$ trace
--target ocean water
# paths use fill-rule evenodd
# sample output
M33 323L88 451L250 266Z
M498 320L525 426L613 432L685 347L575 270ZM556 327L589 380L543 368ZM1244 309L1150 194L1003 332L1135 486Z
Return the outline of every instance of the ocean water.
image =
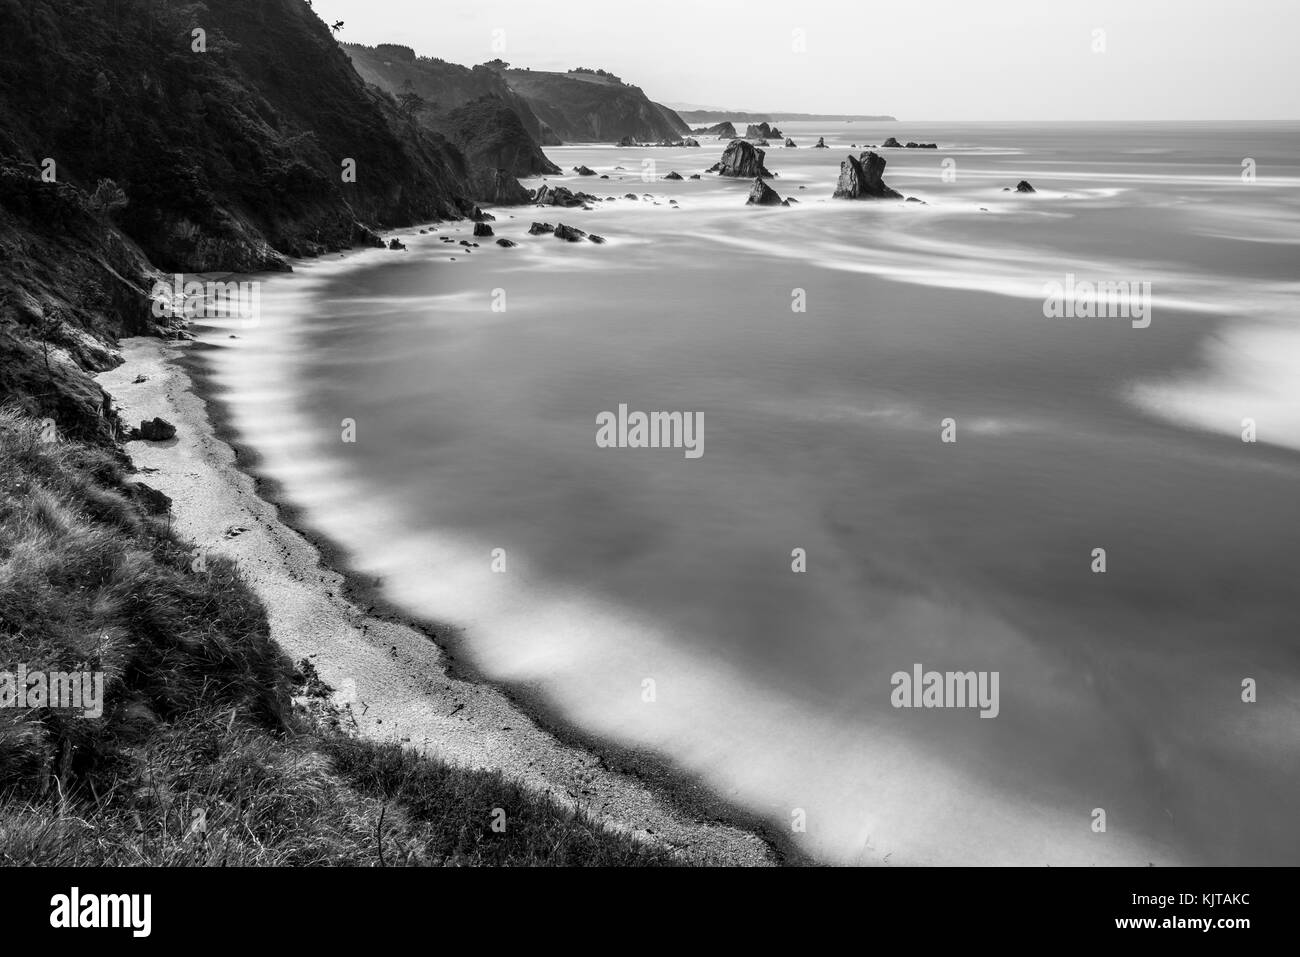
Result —
M409 247L321 259L264 283L259 320L201 323L217 396L307 524L330 538L402 608L462 628L462 650L484 674L526 690L579 729L656 755L791 834L810 854L834 863L1300 863L1300 508L1300 124L789 124L800 149L768 149L776 191L800 201L788 208L746 209L747 181L661 179L701 171L719 159L723 143L682 150L580 145L546 150L565 171L583 163L611 178L549 177L549 182L620 198L590 210L496 209L495 231L520 247L450 247L436 236L470 237L469 224L397 233ZM922 669L998 673L997 717L969 708L894 708L891 676ZM704 450L598 447L597 415L619 408L700 414ZM1150 320L1044 317L1045 288L1074 280L1150 283ZM887 150L886 182L926 204L831 201L841 159L888 136L941 143L940 151ZM525 235L532 220L571 224L607 237L605 246ZM1243 419L1254 419L1257 442L1242 441ZM341 441L343 419L355 421L356 442ZM1093 572L1095 548L1106 549L1106 572ZM1243 680L1256 682L1257 701L1242 701ZM941 441L943 420L954 420L956 442ZM1038 193L1003 192L1026 178Z

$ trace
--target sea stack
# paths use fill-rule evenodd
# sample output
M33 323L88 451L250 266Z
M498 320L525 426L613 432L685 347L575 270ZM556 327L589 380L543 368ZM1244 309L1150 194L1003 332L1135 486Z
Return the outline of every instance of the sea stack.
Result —
M1022 180L1015 186L1015 191L1019 193L1036 193L1035 189L1028 181Z
M719 166L718 175L741 178L773 177L764 165L765 152L743 140L733 140L725 150Z
M761 178L756 177L748 197L746 205L769 206L776 206L783 205L782 198Z
M842 162L839 180L833 198L848 199L902 198L901 194L884 184L882 177L887 160L875 152L866 151L856 158L850 155Z
M819 137L818 141L813 148L826 149L830 148L824 143L824 137Z

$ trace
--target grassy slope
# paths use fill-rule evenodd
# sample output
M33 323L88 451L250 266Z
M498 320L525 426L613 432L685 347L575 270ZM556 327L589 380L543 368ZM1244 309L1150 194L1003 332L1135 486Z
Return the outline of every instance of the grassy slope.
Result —
M650 101L639 87L613 82L597 76L511 69L502 73L512 90L527 100L536 114L566 141L588 142L601 141L616 142L626 136L641 141L677 140L690 129L674 112Z
M33 420L13 412L0 412L0 668L105 671L105 711L99 720L49 710L0 709L0 865L279 865L668 864L673 858L526 791L498 774L450 766L389 745L354 740L337 728L309 664L295 671L270 640L264 612L231 563L215 558L196 571L191 551L126 495L121 465L113 453L48 436ZM505 810L505 831L491 828L495 808Z

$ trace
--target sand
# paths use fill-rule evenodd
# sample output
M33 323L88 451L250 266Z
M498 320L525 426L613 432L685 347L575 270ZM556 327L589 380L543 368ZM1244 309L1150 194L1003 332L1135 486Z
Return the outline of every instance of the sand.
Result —
M205 402L179 360L194 343L141 337L122 341L123 365L98 377L128 423L160 416L177 426L177 437L162 443L135 441L125 446L144 482L172 497L171 528L207 554L231 557L267 607L272 637L294 661L309 657L325 681L336 689L336 701L349 706L360 734L373 739L396 740L438 758L470 767L496 770L566 806L580 806L605 825L677 851L686 860L731 865L778 864L777 854L763 838L742 828L692 815L669 792L607 767L599 754L556 738L496 688L457 678L446 655L424 631L403 622L370 614L348 598L345 577L328 566L317 546L282 520L276 505L259 497L253 478L240 469L233 448L219 437Z

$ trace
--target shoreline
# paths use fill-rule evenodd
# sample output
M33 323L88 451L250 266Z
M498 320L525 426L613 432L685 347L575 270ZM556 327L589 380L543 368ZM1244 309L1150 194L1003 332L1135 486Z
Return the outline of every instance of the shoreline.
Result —
M336 689L356 686L355 703L350 709L359 734L378 740L399 740L437 758L474 767L494 769L561 804L584 809L607 826L678 852L686 863L750 866L813 863L791 840L751 813L730 805L689 774L672 767L668 758L587 734L565 721L531 690L493 681L457 655L464 637L457 629L410 615L384 598L381 585L359 576L340 549L307 526L300 510L286 500L278 482L260 473L258 453L240 441L202 363L201 352L218 347L210 343L137 337L120 342L124 364L97 377L128 420L162 417L177 426L177 437L164 443L131 442L125 449L142 480L173 498L172 528L199 548L232 557L266 606L273 640L295 661L310 657L325 681Z

